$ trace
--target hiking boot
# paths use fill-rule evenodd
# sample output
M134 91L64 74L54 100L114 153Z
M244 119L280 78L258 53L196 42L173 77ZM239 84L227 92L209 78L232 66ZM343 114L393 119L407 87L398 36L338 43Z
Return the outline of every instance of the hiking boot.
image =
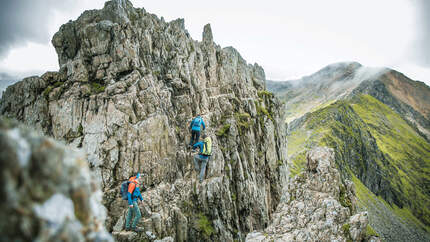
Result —
M139 227L135 227L137 228L132 228L131 230L138 233L143 232L144 232L144 229Z

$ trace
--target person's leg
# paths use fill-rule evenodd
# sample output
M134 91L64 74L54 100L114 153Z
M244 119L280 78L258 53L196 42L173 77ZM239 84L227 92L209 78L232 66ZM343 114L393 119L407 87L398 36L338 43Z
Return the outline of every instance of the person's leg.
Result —
M199 163L199 156L197 153L194 157L194 161L195 169L198 173L199 170L199 166L200 168Z
M190 142L191 142L190 144L191 146L195 144L198 140L197 133L198 135L198 131L192 130L192 137Z
M130 229L130 226L131 220L133 216L134 211L132 207L131 209L129 206L126 218L126 222L125 229L128 230Z
M208 160L206 159L200 159L202 163L201 165L201 169L199 178L200 182L202 182L204 178L205 174L206 167Z
M133 208L135 216L132 224L132 229L135 229L137 224L139 221L141 217L141 213L139 208L138 206L138 202L136 201L134 202L133 203Z
M199 142L200 135L200 131L196 131L196 138L194 144L198 142Z

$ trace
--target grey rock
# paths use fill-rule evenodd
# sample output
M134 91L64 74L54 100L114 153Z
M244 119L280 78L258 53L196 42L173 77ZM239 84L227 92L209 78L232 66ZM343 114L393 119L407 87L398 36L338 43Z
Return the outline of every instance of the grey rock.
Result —
M279 101L265 92L265 71L257 64L249 65L233 47L222 48L215 43L210 26L205 26L202 42L192 40L181 19L167 22L141 9L133 8L129 1L107 1L103 10L86 11L77 20L64 24L52 40L59 57L60 71L26 79L9 87L0 102L0 113L26 123L47 134L72 146L81 147L88 155L88 163L92 171L101 182L103 191L103 202L108 210L106 224L109 230L119 231L122 222L118 221L128 207L118 194L119 184L133 174L144 171L148 174L144 182L149 189L143 194L145 206L150 213L144 214L139 226L151 228L158 238L171 237L179 241L243 239L249 231L265 228L281 197L283 184L287 181L286 152L286 131ZM212 137L214 153L208 165L205 180L200 184L191 176L193 168L192 155L185 149L190 135L186 127L197 113L202 113L207 126L204 132ZM127 238L133 235L116 233L115 237Z
M139 235L135 232L127 231L122 231L118 232L113 232L112 234L116 241L119 242L120 242L139 241L140 239Z
M154 242L174 242L175 240L171 237L166 237L160 240L154 240Z
M344 185L335 164L333 149L322 147L317 147L307 152L307 171L297 176L285 187L281 201L273 215L271 223L263 232L255 231L247 235L246 241L345 241L349 240L358 241L364 241L371 238L366 238L366 228L368 224L367 212L356 213L355 192L350 189L354 186ZM340 195L340 186L344 186L346 190L346 198ZM350 206L345 208L343 199L348 199Z
M0 194L2 198L0 202L0 216L3 218L0 223L1 241L27 241L31 240L40 241L113 241L112 237L107 233L104 227L106 216L106 209L101 203L101 193L99 183L92 177L83 152L75 149L68 148L49 138L44 137L27 128L18 125L12 121L0 116L0 157L1 185Z

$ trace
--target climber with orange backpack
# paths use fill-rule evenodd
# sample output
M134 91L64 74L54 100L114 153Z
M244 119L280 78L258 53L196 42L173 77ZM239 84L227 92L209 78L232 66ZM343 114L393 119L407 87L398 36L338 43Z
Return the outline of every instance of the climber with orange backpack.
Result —
M199 139L200 135L201 126L203 126L203 130L205 130L205 124L203 120L200 115L199 113L191 122L189 128L191 132L191 136L189 146L193 146Z
M204 139L204 140L194 144L193 147L193 151L197 148L201 149L200 150L199 154L194 155L194 159L195 169L198 173L200 169L199 180L200 184L202 182L205 175L205 172L206 166L212 153L212 141L210 137L203 134L202 138ZM201 165L198 164L201 162Z
M125 229L126 231L143 232L143 229L136 226L139 221L141 217L141 213L138 204L138 199L143 203L143 198L140 191L139 183L142 183L143 192L145 189L141 180L142 180L143 174L137 173L137 175L129 178L129 180L122 183L120 192L123 199L128 201L129 208L126 219ZM134 215L134 219L130 227L131 221Z

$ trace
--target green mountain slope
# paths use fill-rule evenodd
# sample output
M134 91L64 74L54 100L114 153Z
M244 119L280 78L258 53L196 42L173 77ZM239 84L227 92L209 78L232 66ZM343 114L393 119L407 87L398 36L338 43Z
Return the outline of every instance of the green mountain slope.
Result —
M369 68L355 62L345 62L330 65L309 76L296 80L270 84L266 87L286 104L286 120L289 126L288 143L288 152L291 176L299 174L304 168L307 150L318 145L333 147L343 177L352 179L356 186L361 206L369 212L371 226L387 241L430 241L430 91L430 87L421 82L412 80L401 73L387 68Z
M339 166L343 172L343 176L356 177L372 192L394 207L400 208L398 215L413 214L420 222L415 219L408 219L417 226L429 231L430 219L430 212L428 204L430 204L429 184L430 172L430 144L398 114L386 105L369 95L355 95L350 99L339 101L304 116L296 125L296 129L289 134L289 146L288 150L292 167L292 175L299 173L305 164L304 151L316 145L322 145L333 147L336 152L337 160L343 161Z

